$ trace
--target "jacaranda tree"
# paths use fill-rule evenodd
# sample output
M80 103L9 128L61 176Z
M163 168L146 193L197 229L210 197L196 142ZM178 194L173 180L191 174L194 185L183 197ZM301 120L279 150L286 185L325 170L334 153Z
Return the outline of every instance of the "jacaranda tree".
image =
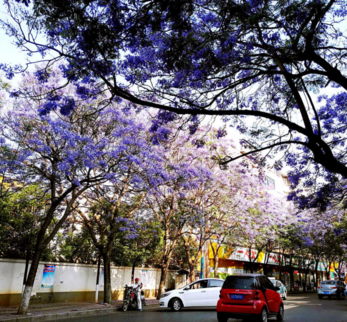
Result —
M96 96L85 99L83 89L88 87L78 87L71 85L59 90L52 90L61 81L61 74L59 69L51 69L43 80L38 81L34 74L25 75L20 86L32 94L33 99L8 99L6 108L2 111L0 119L0 130L2 150L6 152L1 155L3 161L9 154L10 160L9 165L11 172L11 179L18 183L38 183L49 197L46 207L42 208L41 224L38 230L32 257L32 261L27 281L18 312L24 315L27 311L37 269L42 252L53 239L71 213L78 205L78 201L86 190L111 180L119 180L119 168L126 169L129 162L141 163L143 159L150 160L151 152L142 147L143 141L139 139L136 134L144 130L142 124L136 122L134 116L130 116L128 109L115 106L109 106L99 109L106 96ZM142 159L131 153L132 149L146 155ZM51 95L46 96L47 91L51 91ZM153 172L153 183L156 177ZM15 150L15 154L8 153ZM53 228L47 229L53 224ZM14 154L16 157L13 163Z
M108 87L114 96L134 103L161 109L167 112L158 114L161 122L171 121L181 115L188 115L191 123L195 126L202 115L217 115L237 126L241 133L250 134L244 141L249 153L272 150L284 154L288 164L296 169L290 173L292 187L305 188L312 198L292 198L303 207L325 207L333 199L343 197L345 189L344 181L338 179L347 177L346 157L344 150L346 135L346 37L340 23L347 15L346 0L301 0L281 1L247 0L225 1L203 0L138 1L90 0L57 1L53 0L35 1L5 0L13 23L3 25L19 46L30 53L53 54L54 58L44 58L51 64L64 58L69 60L65 70L67 83L92 79ZM2 66L10 76L16 71L8 66ZM222 163L230 162L239 156L226 156ZM314 94L323 89L324 94L317 100ZM33 30L41 32L42 38L35 38Z
M141 232L143 225L133 218L135 213L139 210L147 193L165 182L166 172L163 167L163 149L159 146L153 146L150 135L147 130L149 122L130 121L130 117L147 121L148 116L144 113L137 115L130 113L127 123L119 124L113 135L120 135L120 141L108 142L109 148L116 148L122 150L123 160L112 167L112 175L106 183L94 187L83 194L83 200L79 203L79 207L76 211L82 219L82 223L87 227L93 241L103 259L104 265L104 303L111 303L111 256L114 249L125 243L126 239L131 240L136 239ZM126 150L120 142L126 138L127 146ZM114 117L110 114L106 116L110 120ZM131 130L131 124L136 125ZM124 134L131 133L131 137Z

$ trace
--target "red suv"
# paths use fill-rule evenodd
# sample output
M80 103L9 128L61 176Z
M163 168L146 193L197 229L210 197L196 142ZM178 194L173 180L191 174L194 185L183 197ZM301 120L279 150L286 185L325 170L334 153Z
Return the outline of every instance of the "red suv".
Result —
M241 275L232 275L227 277L220 292L220 298L217 304L217 317L219 322L225 322L230 318L248 318L253 317L258 321L267 322L269 316L276 316L277 321L283 321L284 317L284 308L282 300L279 293L277 292L278 288L273 285L273 284L266 276L257 274L245 274Z

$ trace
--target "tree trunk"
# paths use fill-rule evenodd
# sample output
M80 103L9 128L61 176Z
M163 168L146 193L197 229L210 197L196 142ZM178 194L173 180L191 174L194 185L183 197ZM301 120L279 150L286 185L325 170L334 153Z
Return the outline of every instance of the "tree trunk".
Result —
M195 266L197 266L193 263L189 263L189 271L190 269L189 276L189 282L191 283L195 281Z
M23 282L22 293L23 293L25 285L26 285L27 277L28 270L29 264L30 254L28 250L26 252L26 258L25 269L23 278Z
M330 280L330 264L331 266L330 261L328 261L326 269L326 276L327 280Z
M100 271L101 257L99 253L98 260L97 274L96 279L96 286L95 299L95 303L98 303L98 299L99 285L99 281Z
M169 230L167 226L166 225L165 232L165 241L164 252L162 260L161 269L161 274L159 288L157 298L159 299L161 295L161 294L165 293L165 288L167 272L170 264L173 251L175 249L176 241L177 243L177 238L173 240L171 245L167 244L169 243ZM181 230L177 232L177 235L179 235L181 231Z
M104 269L104 303L106 303L111 304L112 300L111 283L111 270L110 265L111 267L109 255L106 253L104 255L103 253Z
M196 265L196 261L191 258L190 253L190 235L186 240L183 235L182 238L184 244L185 252L187 258L187 262L189 267L189 282L191 283L195 281L195 273L194 275Z
M157 297L159 299L161 295L161 294L165 293L166 279L168 268L168 266L164 265L161 269L161 275L160 280L159 289Z
M319 260L316 260L315 267L315 281L314 285L316 288L317 290L318 284L318 270Z
M38 249L35 250L31 264L28 276L24 290L23 294L22 295L20 304L17 313L20 315L26 315L28 310L31 294L34 283L42 251L42 250L38 248Z
M35 279L40 259L42 252L49 243L54 237L70 213L71 207L73 203L79 195L83 190L87 189L86 187L81 189L80 193L74 195L69 202L67 202L65 210L63 215L53 229L49 234L49 236L45 238L47 230L53 219L55 211L59 204L63 201L60 197L55 200L55 192L54 188L55 183L51 180L51 197L52 203L47 211L45 219L44 219L36 239L35 248L29 273L19 307L17 313L20 315L25 315L28 310L31 294Z
M218 271L219 261L218 251L217 250L217 254L214 258L214 276L215 278L219 277L217 271Z
M294 272L292 266L290 269L290 288L292 292L294 288Z
M134 283L134 277L135 271L136 263L134 260L132 267L131 284L132 283Z
M306 292L307 278L307 270L305 270L304 280L302 284L303 288L303 292Z
M250 273L253 273L253 269L252 254L252 247L249 247L248 252L249 250L249 257L250 269Z
M254 271L254 264L252 260L250 262L250 273L253 273Z

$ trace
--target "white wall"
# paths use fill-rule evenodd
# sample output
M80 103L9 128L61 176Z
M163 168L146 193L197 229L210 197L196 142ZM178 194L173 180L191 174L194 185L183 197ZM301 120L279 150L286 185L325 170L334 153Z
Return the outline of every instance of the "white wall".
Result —
M32 294L39 293L64 292L82 292L95 291L96 278L97 272L97 265L91 265L67 263L41 262L38 268ZM25 260L5 259L0 259L0 294L8 294L21 293L25 266ZM111 267L111 277L112 291L119 290L123 290L124 286L131 283L131 267ZM160 269L152 268L145 268L137 267L135 270L135 277L139 277L142 282L142 271L147 271L147 282L144 289L153 290L158 289L161 271ZM55 271L53 288L42 288L41 286L44 264L55 265ZM174 288L175 282L175 272L170 270L167 277L166 284L166 288ZM99 284L103 285L101 279Z

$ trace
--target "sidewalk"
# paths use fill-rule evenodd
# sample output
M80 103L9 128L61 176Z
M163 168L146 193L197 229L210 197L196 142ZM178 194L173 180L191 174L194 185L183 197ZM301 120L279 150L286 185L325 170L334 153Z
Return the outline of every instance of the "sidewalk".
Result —
M112 304L94 303L86 302L66 303L40 304L30 305L27 316L20 316L16 314L18 307L0 307L0 322L4 321L9 322L25 322L49 320L55 320L68 317L74 317L86 315L97 315L111 313L119 310L122 306L123 301L119 300L117 301L112 301ZM146 299L146 305L160 305L157 299Z

